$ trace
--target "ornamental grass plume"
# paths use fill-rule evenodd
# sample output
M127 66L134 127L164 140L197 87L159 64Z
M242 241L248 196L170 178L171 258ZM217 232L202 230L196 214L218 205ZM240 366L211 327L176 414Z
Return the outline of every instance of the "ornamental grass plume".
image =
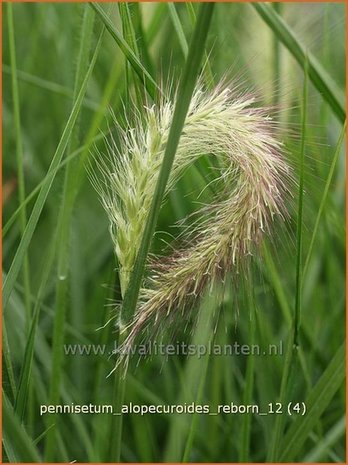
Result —
M255 96L232 90L222 82L212 91L206 91L200 82L196 87L182 133L167 188L167 192L171 189L186 167L206 153L219 160L217 180L222 187L214 202L201 209L186 246L151 267L146 283L140 293L139 306L131 321L122 323L123 330L128 332L121 353L127 353L135 338L150 323L156 325L171 320L177 315L188 314L194 300L199 297L205 288L224 278L227 273L237 269L242 258L251 253L260 240L263 233L268 231L275 215L285 216L284 198L290 169L281 154L282 144L273 136L275 124L268 114L268 109L254 107L256 100ZM99 162L103 178L97 185L103 205L109 217L111 233L120 267L120 278L122 293L126 290L150 207L168 136L173 113L173 104L168 100L162 100L159 104L144 108L144 115L137 117L137 126L120 131L120 145L110 144L109 157L112 163Z

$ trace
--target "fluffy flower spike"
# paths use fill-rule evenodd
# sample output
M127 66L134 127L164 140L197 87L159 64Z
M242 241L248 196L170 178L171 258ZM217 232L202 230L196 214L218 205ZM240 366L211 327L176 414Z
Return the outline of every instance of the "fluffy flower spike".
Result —
M191 245L168 258L149 279L146 287L142 289L139 307L132 321L127 324L128 335L123 348L126 353L136 337L150 321L162 321L187 307L187 303L199 296L204 288L218 279L223 279L227 272L236 267L243 256L250 254L264 232L268 230L274 215L282 215L286 213L283 200L290 169L281 155L282 145L273 135L275 126L266 109L253 107L256 100L253 95L237 94L222 83L209 93L199 84L195 90L180 140L167 189L171 189L186 167L205 153L219 160L220 171L219 177L224 187L216 201L199 212L200 220L191 234ZM102 166L103 182L99 184L102 202L109 217L111 233L120 265L121 292L125 291L139 246L160 168L173 114L173 104L169 101L163 101L158 105L144 109L144 116L134 128L129 128L121 132L121 149L113 145L110 152L111 167Z

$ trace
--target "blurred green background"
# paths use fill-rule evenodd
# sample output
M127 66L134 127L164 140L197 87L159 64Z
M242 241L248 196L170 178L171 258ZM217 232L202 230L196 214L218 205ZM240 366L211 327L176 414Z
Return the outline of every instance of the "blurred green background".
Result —
M114 365L114 358L107 355L64 356L63 344L105 344L112 350L115 336L112 324L96 332L110 318L118 291L116 264L107 219L84 168L96 147L105 152L102 133L109 130L111 108L122 126L125 114L131 121L139 83L113 37L105 31L78 118L28 248L27 257L4 308L4 438L4 461L113 462L112 445L117 433L112 415L78 415L40 416L39 406L57 398L59 404L113 404L114 377L106 377ZM344 145L337 146L343 123L309 81L305 149L303 213L303 249L304 263L313 238L313 248L303 281L300 341L284 390L286 402L309 401L310 411L305 417L242 415L193 416L159 415L124 415L121 460L125 462L183 461L218 462L308 461L345 462L345 394L342 379L342 353L339 349L345 337L344 238L344 208L345 168ZM43 182L84 78L103 26L100 18L87 4L21 3L3 6L3 271L6 278L38 194L38 185ZM210 68L216 84L223 76L232 81L238 77L242 90L256 89L260 104L272 106L294 175L298 183L301 146L304 72L251 4L216 4L206 48ZM296 280L298 186L293 185L293 197L287 199L290 218L284 223L277 220L273 237L267 240L252 262L250 276L231 277L226 284L223 302L217 305L211 335L215 344L260 344L262 348L282 341L285 353L295 306ZM286 355L278 356L237 356L192 358L155 356L146 360L131 360L126 383L125 403L142 404L171 404L195 401L208 405L255 403L263 409L279 398ZM109 4L102 5L117 30L122 34L158 83L178 82L185 62L186 45L192 35L198 4ZM278 6L270 5L293 31L300 45L317 59L343 96L345 84L345 7L343 3L291 3ZM151 252L168 253L164 243L179 232L174 223L196 209L198 196L213 173L205 159L199 161L199 172L189 169L171 193L161 212ZM179 327L164 336L167 341L199 341L190 324L187 331ZM13 218L16 208L34 191L24 210ZM211 202L212 194L207 191L198 201ZM23 369L29 367L30 343L34 351L30 372ZM319 211L321 215L315 238L313 232ZM136 42L132 44L129 30L134 29Z

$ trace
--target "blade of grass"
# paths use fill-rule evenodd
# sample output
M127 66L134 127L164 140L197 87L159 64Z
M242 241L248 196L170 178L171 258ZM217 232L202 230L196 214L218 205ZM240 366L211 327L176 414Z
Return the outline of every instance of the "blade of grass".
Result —
M273 101L273 106L278 109L279 103L279 87L281 84L281 54L280 43L277 36L274 34L273 41L273 78L274 82ZM281 17L282 9L283 5L279 2L273 2L272 6L277 14Z
M272 285L284 318L288 324L291 324L291 311L287 296L282 285L278 271L276 268L273 258L268 246L267 247L266 242L263 246L263 257L267 272L267 276Z
M167 11L165 3L157 3L156 8L151 19L151 21L146 32L146 37L148 46L150 46L154 41L161 28L166 22L168 18Z
M8 38L9 42L11 71L14 124L16 147L17 175L18 181L18 197L19 203L23 202L25 198L24 161L23 163L24 158L21 128L21 122L18 83L16 57L14 28L13 11L13 7L11 3L7 3ZM31 314L31 306L30 297L31 293L30 274L28 255L25 253L23 268L24 298L26 313L26 324L28 328ZM27 214L25 206L19 215L20 231L21 235L23 235L27 221Z
M41 463L42 461L38 452L27 432L21 424L14 412L6 394L3 392L3 423L4 427L3 436L3 440L4 448L9 459L13 463L24 462Z
M152 77L139 60L130 47L126 41L119 32L114 26L109 18L106 14L101 6L97 3L88 3L95 11L105 26L107 30L114 39L124 54L146 89L151 98L154 99L157 91L159 93L159 89L156 83Z
M131 276L130 283L126 292L122 310L123 317L127 322L134 313L136 307L146 260L149 250L152 237L154 233L160 208L178 144L197 78L212 15L214 3L202 4L190 47L178 93L178 99L175 107L174 114L160 172L141 244ZM112 429L114 433L111 460L120 462L121 450L122 427L123 417L115 415ZM116 396L116 405L122 405L125 390L126 378L120 370L116 370L115 381L117 387ZM124 333L121 337L125 337Z
M17 75L18 81L38 87L38 88L46 90L70 99L73 99L73 91L69 88L55 82L53 82L35 75L17 69ZM98 106L97 102L95 102L85 97L83 101L83 106L90 109L94 111L98 110ZM3 63L2 69L4 73L11 75L11 67Z
M328 176L325 185L319 208L316 218L306 258L303 271L303 275L305 276L308 269L309 264L311 257L321 218L324 211L325 205L327 200L330 187L335 170L340 153L341 149L344 139L346 131L346 121L343 126L339 137L334 155L331 164Z
M213 85L215 81L213 72L212 71L209 59L209 55L205 50L204 59L205 63L204 68L204 72L206 80L206 84L209 86ZM194 26L196 22L196 15L195 10L192 3L190 2L186 2L187 11L188 11L191 22L191 25Z
M343 94L336 84L323 68L320 63L316 60L314 56L304 50L304 48L296 37L294 33L283 20L268 3L250 3L262 18L268 25L281 42L283 43L304 70L306 58L308 61L308 75L311 81L316 88L329 105L336 116L343 123L345 119L345 107L344 105L345 99Z
M185 387L181 395L183 399L180 399L179 404L193 400L198 404L202 403L203 394L210 358L208 354L201 360L194 357L189 357L185 366L185 372L183 379ZM196 347L203 345L207 347L214 337L214 323L215 310L217 305L216 298L217 290L216 294L207 295L205 299L203 298L202 304L199 313L199 317L192 341L192 344ZM183 428L181 422L177 422L178 431L174 431L173 438L178 434L182 438L187 437L182 458L182 463L190 462L191 454L194 438L197 432L197 424L199 419L199 415L194 413L192 416L191 423L188 429ZM178 459L180 459L181 451L175 446L175 453ZM187 381L191 378L191 382ZM173 422L173 426L176 424Z
M20 417L23 416L27 395L27 388L30 377L33 356L35 333L40 311L40 301L46 287L48 277L50 276L50 272L53 262L54 257L56 240L53 240L52 246L50 248L50 257L44 261L45 265L43 270L40 288L38 294L32 325L26 348L24 363L22 368L18 392L16 400L16 410ZM82 148L73 153L78 154L83 150L81 157L79 161L83 163L83 154L87 152L89 147L93 140L93 135L90 130L88 138L87 139L89 143L85 144ZM106 96L110 98L111 86L107 85L106 88ZM103 97L102 101L103 103L100 107L100 112L102 112L106 104ZM60 166L64 165L72 157L68 157ZM96 133L97 126L92 124L92 128ZM99 122L101 117L97 115L94 120L97 118ZM113 76L113 72L110 78L110 80Z
M321 461L325 456L330 448L335 445L335 444L340 438L344 436L346 428L346 416L343 416L328 432L317 444L303 459L303 463L313 463Z
M239 452L239 462L250 462L250 443L251 421L251 415L243 415L241 422L241 436ZM256 324L255 317L255 303L252 271L249 268L248 272L247 285L247 299L250 317L249 326L249 344L255 344L255 338ZM250 405L252 401L254 382L255 361L254 356L248 356L245 379L245 388L243 398L243 405Z
M101 127L107 109L110 103L114 89L117 88L118 90L117 96L113 100L113 104L116 108L122 101L122 85L120 81L122 74L122 67L120 67L119 59L116 58L111 69L109 79L105 86L104 93L98 106L99 108L93 119L86 136L86 142L83 147L78 162L79 165L76 178L77 182L76 189L80 189L82 181L87 178L82 176L82 171L86 168L92 145L98 140L105 137L110 130L110 128L101 135L96 136Z
M65 325L68 289L68 281L70 253L69 248L70 243L71 221L71 217L77 192L76 188L78 169L78 160L75 160L68 164L65 173L61 208L58 217L58 234L57 232L58 245L57 249L58 253L56 296L56 308L54 321L52 351L52 371L50 383L49 398L49 404L56 404L59 402L60 394L61 375L64 356L62 349L64 343L65 331ZM76 70L74 88L74 98L76 99L80 85L88 68L88 63L91 47L95 13L85 4L81 28L81 35L80 46ZM45 460L48 462L53 461L55 449L56 428L50 428L45 439ZM74 149L78 142L79 130L79 117L77 117L68 145L68 153ZM48 428L57 421L57 416L50 416L47 425Z
M305 416L299 416L291 425L282 440L279 448L282 452L279 456L279 462L292 462L300 452L302 447L307 439L309 434L316 425L320 417L329 405L333 397L344 381L345 375L345 343L343 343L334 356L325 371L308 396L305 402L307 412Z
M83 145L78 149L72 152L69 156L65 157L63 161L53 170L48 172L45 176L27 196L24 200L13 213L6 223L3 228L3 238L7 235L11 227L22 210L36 195L45 184L50 181L50 179L55 177L58 171L65 167L68 163L79 155L88 152L89 147L94 143L104 138L104 133L99 135L92 138L93 139L87 138L90 141Z
M303 262L303 214L304 180L304 165L307 117L308 80L308 62L306 58L304 72L303 104L302 111L302 123L301 134L302 132L301 142L299 166L300 171L299 176L298 212L297 219L297 243L296 272L296 294L295 303L294 326L294 346L298 347L299 343L299 330L301 321L302 301L302 291L303 269L302 260Z
M122 23L122 27L123 35L126 41L136 57L141 64L141 58L139 52L136 34L133 25L131 12L130 7L127 3L122 2L118 3L118 7ZM136 98L137 105L141 108L145 101L145 93L144 88L142 84L136 77L137 75L135 71L130 65L126 57L126 87L127 97L126 104L129 103L129 97L128 93L130 88L129 73L133 76L133 80L135 88Z
M54 260L57 237L55 237L46 258L40 282L40 286L35 307L34 314L28 339L25 351L25 355L21 373L17 396L16 400L15 409L19 416L23 419L25 405L27 400L27 390L31 372L34 349L34 344L37 326L39 318L41 306L41 301L44 296L44 293ZM82 38L83 48L89 49L88 44L91 39L91 32L93 28L93 16L89 13L85 18L87 30L87 34L85 30ZM88 152L88 149L91 143L91 133L89 133L89 137L87 137L87 144L74 152L61 163L57 168L58 170L78 154L82 151L81 159L83 156L84 152ZM85 57L80 57L78 66L80 77L85 73L86 61ZM83 55L87 55L88 51L84 51ZM105 88L110 92L109 85ZM48 177L47 175L42 182L44 182ZM80 158L80 164L82 161Z
M36 333L42 304L42 300L47 284L49 278L55 255L55 250L56 238L54 238L48 248L48 254L45 258L40 281L40 286L38 291L29 333L25 348L23 364L21 368L19 383L14 408L16 414L17 414L21 421L23 421L26 407L33 363Z
M128 3L133 21L136 39L139 50L140 61L144 63L145 68L148 70L150 75L154 77L154 66L150 54L148 46L149 46L145 33L143 26L143 19L141 5L142 4L135 2Z
M292 318L290 306L288 302L289 298L286 294L277 269L273 260L271 252L268 245L264 243L263 248L263 257L266 269L264 273L265 278L270 282L276 296L285 320L287 324L291 325ZM313 337L308 322L306 325L302 325L302 336L305 343L309 345L313 345ZM318 359L322 360L322 355L316 346L313 349ZM299 346L299 356L302 361L304 354L302 348Z
M186 59L188 52L188 45L182 26L178 15L174 3L169 3L168 1L167 6L169 13L170 18L172 22L178 38L181 49L185 58Z
M24 258L40 217L43 208L53 182L53 175L41 188L17 250L9 270L3 286L3 307L5 308L8 302L11 293L19 272L23 263ZM101 36L82 84L58 145L47 173L48 175L55 171L60 163L70 138L75 123L81 107L86 88L96 60L101 42Z
M298 200L297 233L296 281L296 285L295 306L291 332L288 343L281 384L279 400L283 405L285 405L289 390L290 380L292 376L298 353L299 341L299 332L301 316L302 298L302 241L303 219L303 195L304 173L304 156L306 135L307 115L308 74L308 68L306 63L305 68L303 91L302 122L302 132L300 154L299 193ZM284 415L277 415L275 421L274 432L267 460L269 462L273 462L277 461L279 453L279 443L283 433Z
M10 401L14 400L16 396L16 386L11 359L10 353L10 349L8 341L7 333L6 324L5 320L3 320L2 337L2 345L3 367L3 381L2 379L3 388L7 395Z

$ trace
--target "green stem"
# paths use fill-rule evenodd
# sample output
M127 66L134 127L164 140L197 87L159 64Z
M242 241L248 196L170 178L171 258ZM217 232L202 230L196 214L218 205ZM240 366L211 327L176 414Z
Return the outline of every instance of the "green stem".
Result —
M2 334L3 358L3 388L12 403L16 397L17 393L15 381L11 359L10 350L7 334L6 322L4 319L3 323Z
M283 20L274 10L270 5L264 2L256 2L251 4L266 23L267 23L274 33L290 52L303 69L307 60L308 70L308 77L324 99L329 105L339 121L344 122L346 115L344 102L345 100L343 93L336 83L315 58L314 56L307 52L296 37L294 33Z
M204 71L206 83L208 87L212 87L214 84L215 80L214 75L212 71L209 58L209 55L206 50L204 53ZM192 3L191 2L187 2L186 4L188 12L190 17L191 24L193 27L196 23L196 15L195 10Z
M280 403L285 405L289 390L289 386L297 359L299 344L299 332L301 319L302 297L302 280L303 276L302 267L302 241L303 219L303 198L304 176L304 155L306 135L307 113L308 75L308 71L307 64L305 64L303 95L302 120L302 133L300 153L300 168L299 191L298 208L297 231L297 248L296 271L296 290L294 316L286 353L279 398ZM267 462L272 462L277 461L280 454L279 445L283 433L284 417L284 413L276 416L273 439L269 451Z
M107 30L114 39L124 54L146 89L150 96L154 99L159 89L156 83L152 77L139 60L130 47L126 41L115 27L110 19L103 9L98 3L93 2L89 4L95 11L101 20L104 24Z
M279 91L281 79L281 65L280 42L277 36L274 34L273 41L273 77L274 83L273 100L273 104L276 110L279 105ZM277 14L281 15L283 4L276 2L271 4L272 5Z
M7 3L7 9L8 27L10 55L11 74L12 82L13 111L14 115L14 126L16 138L16 153L19 203L21 204L25 198L25 192L24 169L23 161L24 157L21 130L21 122L19 98L18 83L16 59L14 30L13 11L12 3ZM24 296L26 312L26 325L28 330L31 314L31 304L30 297L31 293L29 260L27 254L25 254L23 271L24 291ZM22 208L19 218L21 235L23 235L27 222L27 217L26 208Z
M214 3L202 4L190 47L179 89L177 102L161 168L140 248L126 293L122 308L122 318L127 322L135 312L146 260L149 250L152 237L154 233L160 208L178 144L198 74L213 10ZM111 450L110 460L118 462L121 456L121 449L123 418L120 414L114 418L115 434L114 440ZM115 371L114 406L119 409L123 405L126 381L126 373L120 368ZM127 336L121 333L119 343ZM133 50L129 53L134 56Z
M56 294L56 308L54 324L52 364L52 371L49 397L51 405L59 402L60 394L61 372L64 354L62 350L64 339L68 288L70 232L71 217L77 192L76 191L78 168L78 162L75 160L68 164L65 174L61 209L58 219L58 247L59 253L58 258ZM88 61L91 45L94 20L94 12L87 6L85 6L81 29L82 33L79 54L76 71L74 87L74 98L77 98L79 88L88 68ZM56 428L51 428L46 436L45 451L45 458L48 462L53 460L55 451ZM78 139L79 127L79 119L78 117L68 145L68 153L76 147ZM50 418L47 426L50 427L53 422L57 421L57 416Z
M313 229L311 240L309 245L307 254L303 270L303 276L305 276L307 272L313 249L314 244L318 231L321 218L324 211L325 206L331 184L337 163L340 154L346 131L346 121L343 126L339 137L334 155L331 164L328 176L325 185L319 208L318 212Z
M239 453L239 462L249 462L250 445L251 417L250 415L244 415L242 419L240 448ZM249 344L254 345L256 324L255 317L255 306L254 289L252 276L252 272L249 268L248 272L247 283L247 296L250 315L249 332ZM255 363L254 356L250 355L247 361L245 380L245 387L243 399L243 404L248 405L252 403L252 398L254 383L254 375Z
M303 257L303 236L302 232L303 228L303 206L304 184L304 167L305 145L306 135L307 113L308 80L308 65L306 60L305 67L303 98L302 121L302 133L300 155L300 170L299 189L298 210L297 233L297 252L296 275L296 288L294 333L294 345L298 347L298 342L302 303L302 293L303 267L302 263Z
M197 432L197 427L200 416L193 412L191 422L189 422L190 416L184 415L174 415L169 432L164 457L164 462L189 462L191 454L194 439ZM202 358L196 356L188 356L181 379L179 395L176 401L178 405L194 402L198 405L202 403L203 394L210 357L208 352ZM200 306L196 325L192 339L191 344L195 347L203 346L207 347L213 341L214 335L213 327L216 321L217 306L219 302L217 295L222 293L222 289L215 288L213 292L206 291Z
M188 45L178 14L175 7L174 3L167 2L167 6L169 13L169 15L177 35L181 49L185 59L187 58L188 52Z
M200 308L199 317L193 340L193 344L197 345L205 345L206 347L214 340L214 325L218 323L215 320L215 311L216 303L213 297L209 296ZM194 358L188 361L185 368L186 372L184 379L185 380L192 376L192 381L191 392L193 392L193 398L196 404L201 404L210 360L210 355L206 354L204 360L196 362ZM194 438L197 431L197 424L200 416L194 412L192 419L187 438L182 460L183 463L189 462L191 454ZM196 384L198 378L199 380L197 392L198 393L194 394L194 387ZM186 401L190 399L182 399Z
M33 208L31 214L11 265L3 285L3 308L7 305L9 299L22 265L26 253L40 217L56 173L70 138L77 117L79 113L86 90L88 81L97 57L97 53L100 48L102 33L85 77L67 122L64 129L46 176L47 180L42 186Z
M113 394L113 400L114 412L117 414L113 416L112 426L110 433L110 452L109 459L117 463L121 461L122 436L123 424L123 415L121 411L124 400L126 384L127 380L126 373L125 369L121 366L115 370L114 375ZM119 335L118 340L118 346L120 346L124 340L124 336Z

